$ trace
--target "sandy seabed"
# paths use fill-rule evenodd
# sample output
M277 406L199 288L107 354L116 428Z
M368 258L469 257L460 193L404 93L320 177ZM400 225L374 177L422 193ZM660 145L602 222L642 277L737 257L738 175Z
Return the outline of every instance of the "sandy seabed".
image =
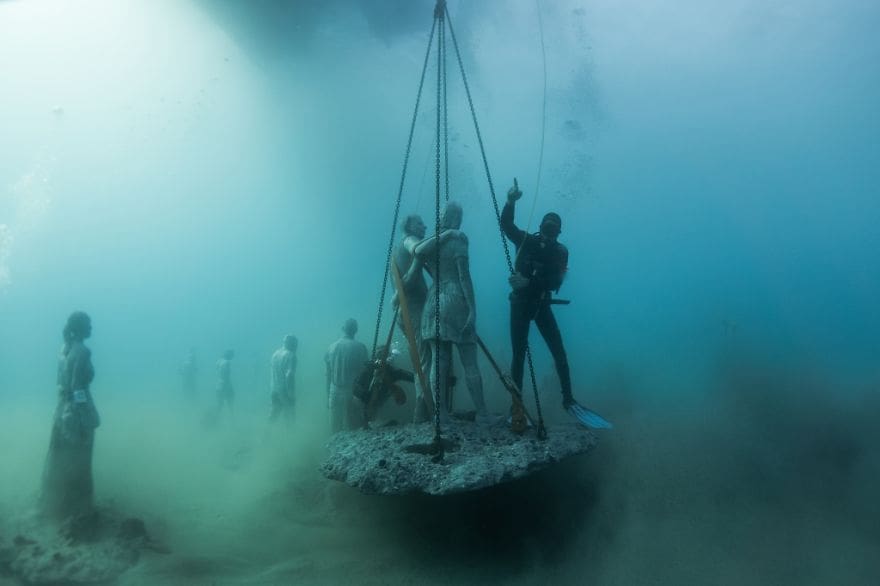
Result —
M763 453L751 442L717 427L707 430L699 418L686 414L658 423L645 413L634 415L590 452L521 480L470 493L448 496L370 497L320 475L327 434L321 405L305 403L293 427L269 426L261 403L255 399L212 427L203 424L204 407L172 402L133 408L118 399L99 402L104 423L97 433L95 459L96 494L100 505L144 521L152 539L169 552L143 551L137 563L117 580L122 585L161 584L532 584L875 584L880 572L880 513L868 492L877 457L850 470L846 486L823 486L822 478L796 478L801 469L777 460L793 455ZM48 439L52 404L37 401L27 404L9 402L0 419L0 444L10 447L0 457L0 536L13 539L16 519L33 508ZM0 583L19 584L14 577L6 575Z

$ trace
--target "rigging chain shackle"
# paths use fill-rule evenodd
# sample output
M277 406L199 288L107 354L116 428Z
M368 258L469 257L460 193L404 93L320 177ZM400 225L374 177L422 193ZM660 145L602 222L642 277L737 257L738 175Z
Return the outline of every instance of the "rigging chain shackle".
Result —
M444 11L446 11L446 24L448 25L461 75L482 158L484 169L487 179L508 268L511 274L514 274L514 266L511 260L509 248L501 223L499 207L485 151L484 145L478 123L468 82L453 26L444 2ZM530 347L526 345L526 354L535 401L538 427L537 431L538 437L542 439L546 438L546 429L543 418ZM438 6L442 0L438 0Z

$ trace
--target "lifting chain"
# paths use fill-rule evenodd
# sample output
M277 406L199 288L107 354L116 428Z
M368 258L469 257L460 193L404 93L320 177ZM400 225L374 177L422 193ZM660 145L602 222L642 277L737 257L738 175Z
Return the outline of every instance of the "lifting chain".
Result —
M411 152L412 142L430 54L436 28L437 21L435 17L430 34L419 83L416 101L411 122L398 192L394 212L386 259L373 341L371 356L375 355L377 347L388 281L397 226L399 219L400 206L408 164Z
M500 213L497 198L491 176L483 142L476 115L470 90L458 45L452 24L447 14L446 20L452 40L466 95L477 138L498 225L506 260L510 273L514 274L514 268L511 258L508 244L501 223ZM546 439L546 429L543 418L530 347L526 346L526 353L534 395L536 407L537 423L537 436L542 439Z
M441 154L440 148L441 138L441 122L442 92L444 85L443 57L445 1L438 0L435 10L435 23L439 21L440 27L438 38L437 69L437 97L435 156L435 222L434 273L433 277L435 321L434 326L435 330L434 363L435 374L434 381L434 419L435 443L439 449L442 445L440 427L440 412L442 408L441 397L441 349L440 289L439 285L440 273L440 232ZM438 454L442 460L442 451Z
M514 266L500 220L500 211L470 90L462 59L445 0L437 0L434 11L434 18L421 72L416 101L411 122L388 246L373 343L373 356L376 351L388 282L403 190L426 73L435 32L438 36L437 51L437 97L435 159L435 233L436 241L434 271L435 280L439 278L440 266L439 248L440 230L441 158L444 163L445 179L445 201L449 201L448 111L447 104L446 47L446 27L448 26L475 130L497 221L507 264L510 273L514 274ZM440 434L440 407L441 403L440 376L440 302L439 287L435 287L435 333L436 351L433 357L436 375L433 390L435 399L434 419L435 445L441 460L443 446ZM526 351L531 381L534 392L538 422L537 436L542 439L546 437L546 433L530 349L527 345ZM443 142L443 156L441 157L441 137Z

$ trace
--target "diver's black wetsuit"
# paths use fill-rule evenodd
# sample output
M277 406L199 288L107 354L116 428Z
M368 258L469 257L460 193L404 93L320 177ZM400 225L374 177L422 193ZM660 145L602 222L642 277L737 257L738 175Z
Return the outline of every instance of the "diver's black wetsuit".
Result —
M514 270L530 280L528 286L510 293L511 313L510 325L513 357L510 374L518 387L522 389L524 363L530 322L534 320L553 357L560 382L564 404L572 401L570 373L566 354L561 335L550 305L551 291L559 291L568 265L568 249L554 239L546 238L539 233L529 234L514 225L514 203L507 201L501 214L501 226L505 234L514 244L518 252Z

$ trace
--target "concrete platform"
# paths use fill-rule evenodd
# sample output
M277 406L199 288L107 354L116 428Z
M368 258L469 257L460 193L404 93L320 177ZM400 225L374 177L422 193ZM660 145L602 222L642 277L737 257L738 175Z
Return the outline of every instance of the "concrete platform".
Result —
M540 442L532 429L520 436L512 433L506 425L482 426L466 421L453 421L442 426L442 437L455 444L445 452L443 462L435 462L431 456L413 450L412 446L429 445L434 437L432 424L405 425L337 433L328 442L329 456L322 466L322 472L327 478L343 482L369 494L392 495L418 493L441 495L477 490L519 478L552 465L566 458L587 452L595 446L595 436L582 427L573 424L548 427L548 438Z

